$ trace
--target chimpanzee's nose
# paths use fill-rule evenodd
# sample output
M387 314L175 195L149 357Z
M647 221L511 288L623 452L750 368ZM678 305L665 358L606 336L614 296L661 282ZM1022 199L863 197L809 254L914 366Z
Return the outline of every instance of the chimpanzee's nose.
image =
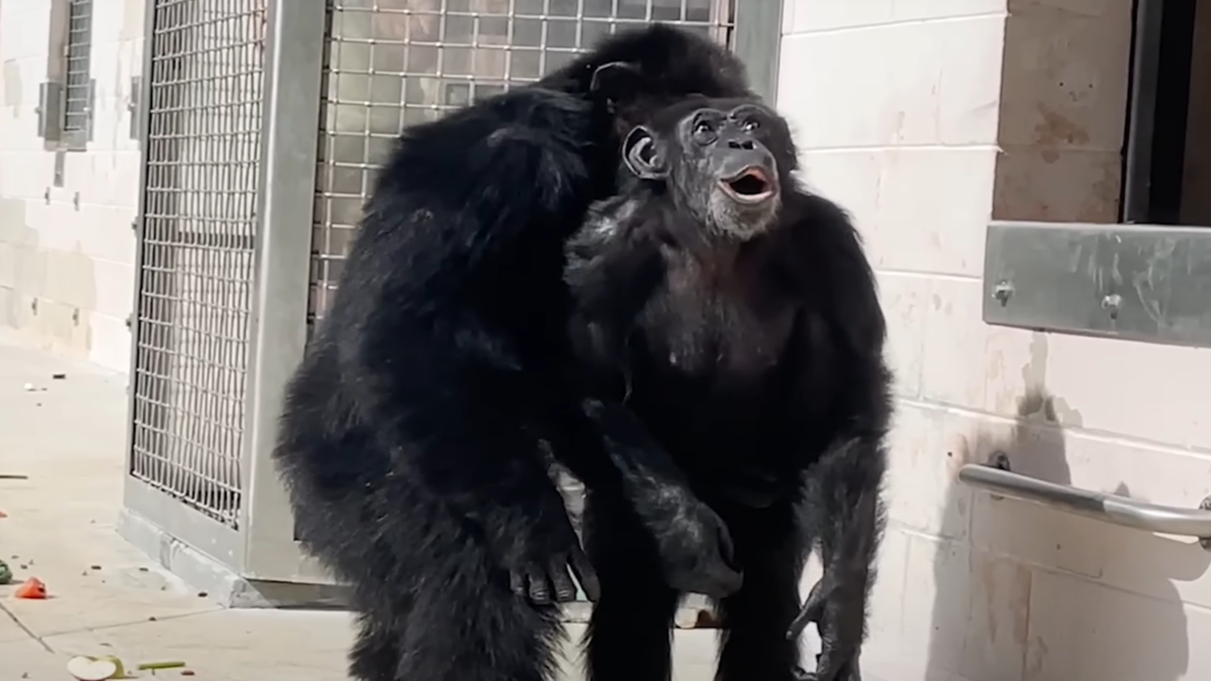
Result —
M752 140L746 139L731 139L729 142L729 147L735 149L740 149L751 150L755 148Z

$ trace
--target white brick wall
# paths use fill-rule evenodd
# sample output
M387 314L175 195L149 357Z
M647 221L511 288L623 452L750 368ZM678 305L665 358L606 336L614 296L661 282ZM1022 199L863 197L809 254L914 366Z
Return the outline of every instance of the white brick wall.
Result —
M889 355L897 372L898 411L889 484L890 528L883 547L865 663L868 674L891 681L1170 681L1211 679L1211 649L1198 643L1211 633L1211 556L1192 542L1117 528L1010 501L996 501L955 484L954 473L964 461L985 461L993 449L1005 448L1019 473L1169 504L1194 506L1211 491L1211 424L1206 397L1211 380L1211 351L993 328L981 322L981 278L985 227L990 218L1110 220L1117 209L1117 161L1121 140L1131 0L788 0L784 19L778 105L796 128L810 185L853 211L876 267L891 333Z
M85 151L67 153L63 187L53 187L54 155L36 135L39 86L47 77L51 0L5 0L0 3L0 61L2 65L0 123L0 325L17 328L32 341L125 372L129 359L129 334L124 322L132 307L135 242L131 225L138 204L138 144L129 138L130 77L141 72L143 0L93 0L91 76L96 80L94 138Z

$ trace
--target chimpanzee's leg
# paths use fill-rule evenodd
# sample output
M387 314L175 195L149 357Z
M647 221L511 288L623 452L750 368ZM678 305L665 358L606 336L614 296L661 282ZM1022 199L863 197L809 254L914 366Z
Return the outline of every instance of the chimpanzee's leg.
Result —
M744 583L740 590L719 603L723 623L717 681L795 681L801 677L799 641L787 637L787 629L799 610L798 586L808 549L807 536L800 530L795 511L789 503L780 503L765 509L736 511L724 514L734 538L738 562L744 574Z
M601 594L592 614L587 635L587 678L591 681L669 681L671 673L671 623L680 595L665 583L653 539L628 503L616 496L597 494L590 490L586 498L584 525L586 550L600 580Z

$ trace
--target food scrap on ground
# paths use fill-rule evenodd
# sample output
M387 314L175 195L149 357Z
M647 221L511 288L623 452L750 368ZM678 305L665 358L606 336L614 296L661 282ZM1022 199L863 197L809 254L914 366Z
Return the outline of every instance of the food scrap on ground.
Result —
M46 585L39 579L35 577L30 577L18 587L14 593L15 597L21 599L41 600L47 598L47 594Z
M0 560L0 585L6 585L11 584L13 577L12 571L9 565L2 560Z
M115 656L94 657L86 656L77 656L70 659L66 665L68 673L79 681L107 681L111 679L119 679L128 678L121 660Z
M79 681L107 681L121 679L135 678L127 673L126 669L121 659L112 655L106 656L76 656L67 662L67 671ZM160 661L141 663L135 668L139 671L150 671L153 675L158 671L173 669L182 669L181 675L193 676L194 672L184 669L186 663L182 661Z
M185 667L185 662L181 661L166 661L162 662L151 662L139 664L137 669L141 671L155 671L180 668Z

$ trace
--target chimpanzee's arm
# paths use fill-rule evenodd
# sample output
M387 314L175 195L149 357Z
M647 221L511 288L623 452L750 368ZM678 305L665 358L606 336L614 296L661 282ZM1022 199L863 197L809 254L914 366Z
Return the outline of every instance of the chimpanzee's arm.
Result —
M594 211L584 228L568 242L566 276L573 302L569 332L586 394L591 397L582 405L605 450L618 491L625 496L655 538L668 583L676 589L721 598L740 588L741 576L732 568L733 552L730 536L722 520L694 495L683 472L625 404L627 388L627 338L635 320L664 277L664 264L656 244L646 238L651 232L632 234L616 219L619 215L632 215L634 206L608 203ZM589 473L600 481L602 473Z
M795 195L788 214L794 215L798 226L788 232L796 243L786 250L800 260L805 311L795 341L801 369L799 400L820 416L817 422L833 424L827 441L804 442L806 452L825 452L806 474L805 522L819 545L824 572L788 633L796 637L810 621L818 622L823 644L816 672L817 681L858 681L858 658L865 633L866 603L874 577L874 564L883 526L881 487L887 464L884 444L891 413L890 374L883 360L885 326L872 273L852 224L841 209L824 199L805 193ZM829 395L828 403L819 402L818 395Z
M860 678L859 654L866 632L867 601L874 579L876 554L883 528L883 506L879 495L885 457L879 438L861 436L833 448L808 474L804 519L816 539L824 569L822 577L813 587L787 635L796 639L810 622L817 622L822 645L815 678L821 681L856 681Z

